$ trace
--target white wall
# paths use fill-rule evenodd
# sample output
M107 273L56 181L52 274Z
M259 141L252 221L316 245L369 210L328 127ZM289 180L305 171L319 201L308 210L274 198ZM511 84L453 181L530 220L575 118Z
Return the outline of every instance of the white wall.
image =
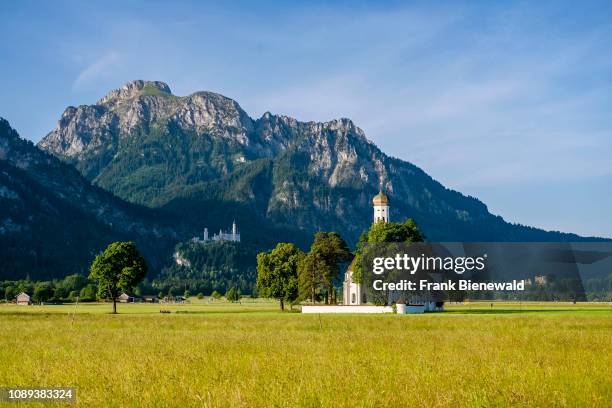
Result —
M329 313L365 313L369 314L384 313L393 313L393 308L390 306L351 306L347 305L337 306L333 305L327 306L308 306L304 305L306 306L302 306L302 313L308 314Z

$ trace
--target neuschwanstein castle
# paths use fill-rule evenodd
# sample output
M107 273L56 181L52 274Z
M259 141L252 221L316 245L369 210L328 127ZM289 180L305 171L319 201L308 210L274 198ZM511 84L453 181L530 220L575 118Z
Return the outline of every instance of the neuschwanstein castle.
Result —
M209 236L208 228L204 228L203 237L201 240L200 237L194 237L191 241L197 242L201 242L201 243L209 241L223 241L240 242L241 240L240 234L237 229L236 221L234 220L232 224L231 232L226 232L222 230L210 237Z

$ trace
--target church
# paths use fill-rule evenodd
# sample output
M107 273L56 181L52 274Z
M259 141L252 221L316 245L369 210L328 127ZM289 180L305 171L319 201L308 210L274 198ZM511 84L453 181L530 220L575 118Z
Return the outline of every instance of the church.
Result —
M362 284L356 283L353 280L353 261L349 266L345 274L343 285L343 305L360 305L368 303L365 291ZM389 222L389 199L383 191L380 191L373 199L374 216L373 219L375 223L380 221Z
M343 305L354 306L365 305L368 301L365 289L362 284L357 283L353 281L353 263L351 263L346 272L344 277L343 288ZM373 218L374 222L390 222L389 215L390 208L389 204L390 202L388 197L382 190L372 199L373 207ZM422 307L424 311L443 311L443 302L439 299L435 299L435 296L428 296L427 298L411 299L418 303L418 307Z

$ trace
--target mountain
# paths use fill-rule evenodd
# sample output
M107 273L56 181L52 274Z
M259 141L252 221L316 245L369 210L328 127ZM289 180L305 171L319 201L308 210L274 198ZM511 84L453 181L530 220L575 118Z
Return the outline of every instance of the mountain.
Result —
M200 228L208 226L214 229L227 226L235 217L246 241L279 240L290 231L297 231L290 238L307 242L306 235L318 230L336 230L353 243L372 220L371 198L382 187L391 198L391 220L414 218L431 241L555 241L584 239L576 235L546 231L509 223L490 213L485 205L477 199L446 188L413 164L385 155L349 118L323 122L301 122L289 117L266 113L259 119L251 119L234 100L212 92L198 92L184 97L173 95L166 83L137 80L111 92L93 105L67 108L53 131L42 139L38 146L74 166L92 183L130 202L179 214L187 222Z
M98 187L94 186L75 169L19 137L6 120L0 118L0 260L0 279L18 279L29 276L33 279L47 279L60 277L76 272L86 273L91 260L113 240L135 240L153 268L159 268L171 255L174 244L185 237L185 228L176 223L171 223L172 215L126 202Z

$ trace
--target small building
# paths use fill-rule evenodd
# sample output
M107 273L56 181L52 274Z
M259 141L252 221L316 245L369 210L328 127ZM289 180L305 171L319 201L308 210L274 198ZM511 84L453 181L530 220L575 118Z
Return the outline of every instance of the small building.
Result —
M153 295L143 295L142 297L142 301L145 303L159 303L159 300L157 296Z
M127 295L129 294L123 293L121 295L117 297L117 301L120 303L130 303L134 302L134 297Z
M31 303L31 297L27 294L25 292L21 292L16 298L16 301L17 305L30 305Z

